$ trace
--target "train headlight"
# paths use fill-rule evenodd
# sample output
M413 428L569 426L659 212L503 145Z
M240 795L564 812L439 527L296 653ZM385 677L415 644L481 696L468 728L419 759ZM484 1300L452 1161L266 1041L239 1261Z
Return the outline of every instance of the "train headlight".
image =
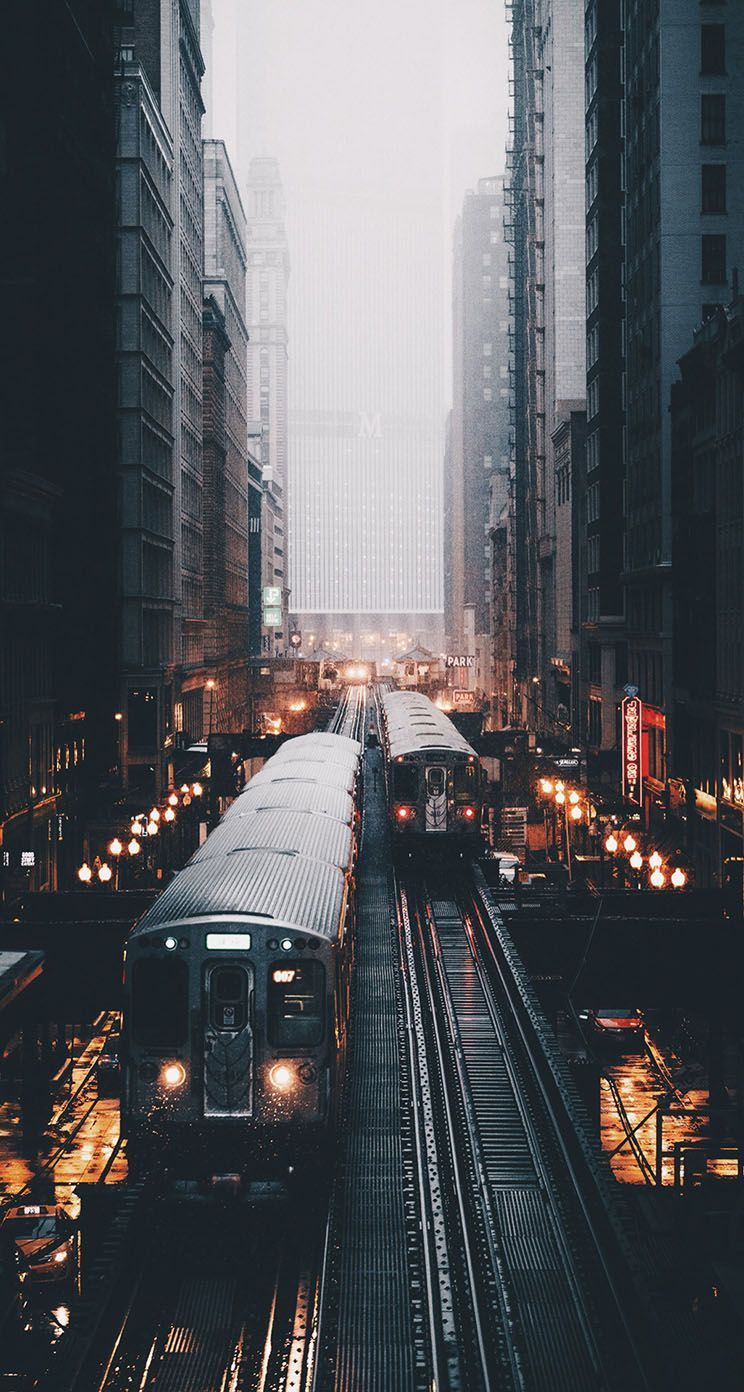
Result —
M288 1065L281 1063L277 1063L271 1069L269 1075L272 1086L279 1092L288 1092L294 1083L294 1074L292 1069Z
M176 1061L163 1066L161 1077L163 1084L170 1089L174 1089L181 1086L184 1082L186 1076L184 1066Z

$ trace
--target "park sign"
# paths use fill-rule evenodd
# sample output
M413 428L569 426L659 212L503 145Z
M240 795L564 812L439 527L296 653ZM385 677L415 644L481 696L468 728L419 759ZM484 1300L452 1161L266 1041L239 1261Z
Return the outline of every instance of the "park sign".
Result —
M465 655L447 654L445 657L445 668L461 668L470 669L475 668L476 662L475 655Z
M622 742L622 788L624 801L641 806L643 801L642 734L642 703L636 691L624 697L621 708Z

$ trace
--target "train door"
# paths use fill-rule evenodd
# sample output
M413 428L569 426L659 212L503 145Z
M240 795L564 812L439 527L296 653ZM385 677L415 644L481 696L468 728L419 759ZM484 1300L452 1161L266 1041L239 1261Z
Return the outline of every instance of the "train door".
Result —
M446 768L440 765L430 765L425 768L425 832L446 832L447 824Z
M253 1030L252 1025L254 974L252 966L221 962L208 966L205 981L203 1099L204 1115L211 1117L247 1117L253 1113Z

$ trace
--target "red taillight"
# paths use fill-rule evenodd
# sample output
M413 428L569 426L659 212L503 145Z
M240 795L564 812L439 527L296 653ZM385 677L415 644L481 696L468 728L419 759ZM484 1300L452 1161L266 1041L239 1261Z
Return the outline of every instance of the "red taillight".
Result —
M403 806L399 806L396 810L396 815L399 820L404 821L414 816L413 809Z
M475 808L467 806L462 809L462 812L466 819L471 820L475 817Z

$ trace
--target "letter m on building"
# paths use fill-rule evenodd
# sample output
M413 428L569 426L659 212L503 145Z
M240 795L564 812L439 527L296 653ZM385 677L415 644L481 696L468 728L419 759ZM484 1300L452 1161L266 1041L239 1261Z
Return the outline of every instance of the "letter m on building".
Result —
M378 439L382 438L381 418L379 411L373 414L365 412L360 412L359 439Z

